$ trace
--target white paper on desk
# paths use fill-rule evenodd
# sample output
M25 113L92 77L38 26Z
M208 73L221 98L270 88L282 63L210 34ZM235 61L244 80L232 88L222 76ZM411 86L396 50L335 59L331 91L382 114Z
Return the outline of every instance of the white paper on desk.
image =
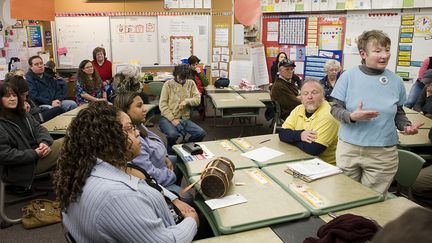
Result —
M217 199L206 200L205 203L209 206L211 210L213 210L221 208L239 204L248 202L246 201L248 200L241 195L239 194L235 194L233 195L225 196L225 197Z
M243 156L259 162L264 162L272 159L279 156L283 155L285 153L269 148L264 146L260 148L249 151L245 153L241 154Z

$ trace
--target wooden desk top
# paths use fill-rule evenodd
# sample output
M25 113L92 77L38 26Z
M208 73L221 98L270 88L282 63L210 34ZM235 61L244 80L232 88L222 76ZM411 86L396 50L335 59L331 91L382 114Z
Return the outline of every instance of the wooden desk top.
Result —
M85 104L81 105L74 109L69 111L62 114L60 115L67 116L76 116L80 110L84 109L88 107L88 104Z
M261 162L255 161L261 168L268 165L286 162L313 158L314 156L308 154L296 147L287 143L283 142L279 140L278 134L267 134L269 135L264 135L245 137L241 138L251 145L253 147L249 149L243 149L236 141L239 139L231 139L231 141L237 145L241 149L245 152L262 147L266 146L267 147L285 153L282 155L274 158L265 162Z
M260 100L262 102L271 102L271 100L270 93L265 91L261 91L263 92L249 92L251 93L245 92L239 94L244 97L246 99L253 99Z
M429 129L419 129L417 134L413 135L405 135L399 132L398 133L399 138L399 142L398 146L401 147L408 147L406 148L413 147L428 147L426 146L432 147L432 144L428 137Z
M335 211L381 201L385 198L383 195L355 181L343 174L336 175L327 177L308 183L285 172L286 164L279 164L276 165L265 167L262 170L279 184L292 195L294 196L315 215L321 215L330 211L334 212ZM313 194L320 199L320 203L313 201L308 201L308 198L304 197L293 189L293 186L298 186L301 185L310 188L309 193Z
M266 105L257 99L247 99L243 98L240 94L236 93L209 93L208 95L211 99L216 109L233 108L264 108Z
M338 215L349 213L366 217L370 218L378 222L379 225L384 226L391 221L397 218L409 209L416 207L421 207L421 206L403 197L396 197L398 198L389 199L385 201L348 209L346 210L336 212L337 216ZM333 219L329 216L325 215L320 216L323 220L327 222Z
M415 114L420 113L412 109L408 108L404 106L403 108L406 114Z
M308 217L310 212L290 195L283 190L280 186L267 176L260 170L256 168L236 170L232 182L233 182L226 195L239 194L246 198L247 202L211 211L206 205L203 209L210 214L211 214L218 229L223 234L229 234L246 230L254 229L282 222ZM190 179L194 181L198 180L200 176L196 176ZM236 182L241 182L245 184L241 186L235 185Z
M43 126L47 129L49 133L54 134L65 134L68 126L75 117L76 116L68 115L60 115L46 122L41 124Z
M424 125L420 128L423 129L430 129L432 126L432 119L429 118L419 113L414 113L416 114L406 114L407 118L413 123L424 123Z
M179 149L182 145L177 145L173 146L174 151L182 158L187 169L187 172L189 177L194 175L201 174L208 162L217 157L222 156L230 159L234 163L236 170L238 169L256 167L258 166L251 160L247 158L240 155L243 152L240 150L233 144L229 140L216 140L218 141L198 142L198 144L207 146L206 147L216 156L210 159L192 161L186 162ZM224 141L237 150L232 150L228 151L223 148L221 144Z
M260 243L264 242L269 243L280 243L284 242L268 227L264 227L266 228L262 228L234 234L226 235L204 239L197 241L193 242L200 243L217 243L221 242L228 243Z

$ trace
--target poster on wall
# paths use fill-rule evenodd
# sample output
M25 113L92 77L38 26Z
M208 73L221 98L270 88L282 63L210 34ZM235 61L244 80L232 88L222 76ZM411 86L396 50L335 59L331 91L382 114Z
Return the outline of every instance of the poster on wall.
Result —
M28 47L42 47L43 44L42 41L41 26L26 26L27 35L28 43Z
M342 50L344 35L343 27L345 23L345 18L341 17L318 17L319 33L318 37L319 45L319 49L330 50Z
M192 55L193 53L193 37L191 36L171 36L170 39L170 60L171 64L177 64L182 63L181 59L186 59Z
M303 18L284 18L280 19L279 24L279 44L305 45L306 41L306 18L301 17Z

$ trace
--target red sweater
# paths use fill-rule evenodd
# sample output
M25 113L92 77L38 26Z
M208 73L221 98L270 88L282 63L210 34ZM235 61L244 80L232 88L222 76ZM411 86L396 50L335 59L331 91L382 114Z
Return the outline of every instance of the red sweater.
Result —
M94 66L95 70L96 69L102 80L103 81L109 80L110 82L112 79L112 63L106 59L105 60L101 67L96 60L93 60L92 62Z

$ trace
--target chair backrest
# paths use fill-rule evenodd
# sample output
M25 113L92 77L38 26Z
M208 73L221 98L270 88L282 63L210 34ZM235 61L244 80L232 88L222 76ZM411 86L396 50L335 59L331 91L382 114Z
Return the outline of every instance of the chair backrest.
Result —
M398 169L394 178L398 184L404 187L409 187L413 185L419 173L422 168L425 161L422 157L412 152L404 150L398 150L399 158L399 164Z
M273 99L272 104L274 108L274 118L273 123L274 121L273 134L275 134L278 127L279 129L282 125L284 121L281 117L281 110L280 105L276 100L275 102Z
M65 238L68 243L76 243L75 239L73 237L70 233L71 232L65 232Z
M156 97L159 97L161 93L163 85L164 85L164 82L155 81L151 81L153 82L148 83L149 91L150 89L150 94Z

